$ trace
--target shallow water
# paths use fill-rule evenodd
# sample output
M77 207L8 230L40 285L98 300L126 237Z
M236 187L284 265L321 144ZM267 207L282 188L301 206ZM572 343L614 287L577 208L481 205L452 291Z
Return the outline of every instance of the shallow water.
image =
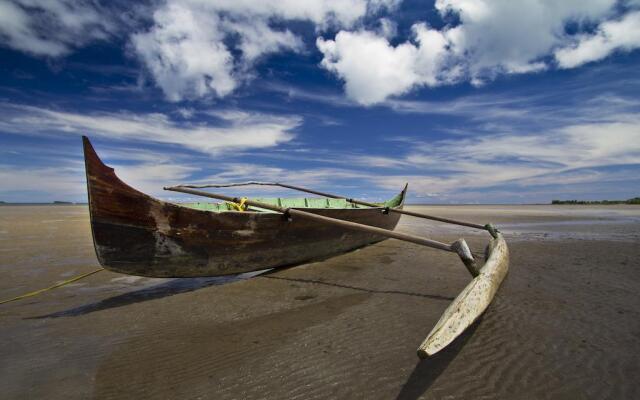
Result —
M498 206L461 206L459 219L466 218L474 222L483 217L485 221L491 221L512 241L535 240L586 240L640 242L640 206L616 206L503 206L503 210ZM403 218L403 228L414 233L432 236L453 234L462 236L485 235L484 231L474 230L459 226L427 221L414 218ZM443 206L413 206L412 209L434 215L450 212L451 207ZM468 215L475 207L479 212L475 215Z

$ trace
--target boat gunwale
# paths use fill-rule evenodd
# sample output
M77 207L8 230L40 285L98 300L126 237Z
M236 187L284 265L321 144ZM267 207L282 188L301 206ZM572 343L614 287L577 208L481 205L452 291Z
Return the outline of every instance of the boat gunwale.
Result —
M251 210L240 211L238 210L227 210L221 211L203 210L187 206L183 204L179 203L168 202L149 196L153 199L157 201L192 210L209 213L218 214L228 213L247 214L280 214L276 212L266 212ZM383 211L388 207L382 206L377 207L363 207L341 208L331 208L327 207L323 208L315 207L282 207L287 209L310 210L347 210L352 211L359 210L379 210ZM400 205L388 208L397 209L403 207L404 203L404 195L403 197L403 201Z
M398 194L386 201L388 202L392 200L397 196L401 196L397 205L390 207L386 206L383 204L376 207L360 206L339 208L335 207L281 207L285 209L310 210L347 210L351 211L356 210L378 210L383 211L386 209L402 209L406 199L406 193L408 188L408 183ZM145 195L152 199L163 203L185 208L192 210L207 212L216 214L231 213L254 214L279 214L276 212L268 212L252 210L247 209L242 211L236 210L225 210L221 211L205 210L187 206L188 203L178 203L160 200L149 195ZM278 199L288 200L293 199L294 198L282 197ZM330 199L326 197L318 197L318 199ZM210 204L224 204L222 203L207 203ZM349 205L347 198L343 198ZM251 196L246 199L252 200Z

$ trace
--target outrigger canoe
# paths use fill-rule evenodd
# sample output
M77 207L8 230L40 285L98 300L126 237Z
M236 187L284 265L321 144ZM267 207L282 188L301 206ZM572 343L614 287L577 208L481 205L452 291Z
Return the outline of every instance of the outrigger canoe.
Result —
M389 238L393 238L456 253L474 278L447 309L417 351L421 359L436 353L448 345L480 316L491 302L508 270L508 249L503 237L491 224L481 225L422 214L403 209L408 185L397 195L386 202L377 204L280 183L251 182L242 184L178 185L164 189L225 201L221 203L203 202L176 204L159 200L138 191L120 180L112 169L101 161L87 137L83 137L83 141L92 235L98 260L105 269L126 274L151 277L193 277L226 275L295 265L336 256ZM485 252L484 263L475 259L463 238L450 244L394 231L401 214L486 230L492 235ZM240 186L249 184L271 185L307 192L324 197L255 199L232 197L198 190L202 188Z
M320 222L299 218L286 221L281 214L265 209L249 207L245 212L238 211L229 203L192 203L174 204L158 200L134 189L120 180L111 168L102 163L86 137L84 147L91 225L96 252L100 264L107 269L120 273L151 277L195 277L227 275L294 265L335 256L386 239L382 236L370 233L345 230ZM285 207L296 207L319 215L391 230L397 226L400 215L381 213L384 207L401 208L404 202L406 190L378 207L364 207L351 204L342 199L260 199L265 202Z

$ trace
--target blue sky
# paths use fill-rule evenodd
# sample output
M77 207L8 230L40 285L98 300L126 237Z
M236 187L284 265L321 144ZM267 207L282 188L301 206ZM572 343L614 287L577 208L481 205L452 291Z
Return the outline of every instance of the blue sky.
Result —
M411 203L531 203L562 199L624 199L640 195L640 2L604 0L561 1L463 0L414 1L408 0L279 1L219 0L152 1L132 6L126 1L11 0L0 2L0 200L11 202L66 200L87 201L80 136L86 133L106 163L127 183L147 193L168 200L185 200L161 189L170 184L258 180L286 182L373 200L391 197L409 181ZM263 192L235 189L237 195Z

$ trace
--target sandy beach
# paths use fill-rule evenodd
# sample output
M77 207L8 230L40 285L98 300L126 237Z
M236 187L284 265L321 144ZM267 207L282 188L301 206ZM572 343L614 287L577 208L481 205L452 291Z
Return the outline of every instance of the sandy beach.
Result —
M456 399L630 399L640 397L640 206L412 206L408 209L483 223L493 221L504 233L511 250L511 272L483 318L449 348L431 359L419 361L414 352L449 303L471 279L456 256L391 239L329 260L268 273L221 278L157 279L132 277L104 271L79 282L21 301L0 305L0 392L3 399ZM2 206L0 210L0 301L100 267L94 254L86 206ZM481 251L488 238L486 233L403 217L397 230L449 242L464 235L474 251Z

